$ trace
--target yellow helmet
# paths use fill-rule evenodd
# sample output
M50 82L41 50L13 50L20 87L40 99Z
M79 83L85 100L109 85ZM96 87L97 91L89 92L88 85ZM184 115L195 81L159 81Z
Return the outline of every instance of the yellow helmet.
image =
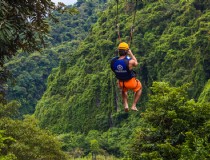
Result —
M127 43L123 42L121 42L118 47L119 50L128 50L129 49L129 45Z

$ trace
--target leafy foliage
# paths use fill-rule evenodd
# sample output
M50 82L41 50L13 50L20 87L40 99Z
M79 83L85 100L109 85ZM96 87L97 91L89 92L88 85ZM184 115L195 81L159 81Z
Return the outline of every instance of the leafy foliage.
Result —
M57 133L67 133L71 131L78 132L85 135L90 142L98 142L99 148L110 154L115 154L116 156L134 159L186 159L190 157L197 160L199 153L201 158L208 159L209 145L208 139L209 105L210 104L196 101L203 89L204 85L209 78L209 60L208 56L209 50L209 1L200 2L195 0L189 1L175 1L140 1L137 6L135 29L132 45L130 46L140 63L139 68L137 68L138 78L142 81L144 94L139 105L142 110L146 107L146 111L141 114L126 114L120 111L121 106L119 91L115 86L115 80L113 75L110 70L109 61L114 55L114 51L118 43L115 27L116 21L116 3L111 1L107 3L107 9L102 12L98 13L99 17L96 23L91 27L90 31L85 40L81 42L78 48L74 53L70 52L66 58L62 60L59 67L53 70L48 79L48 85L47 90L42 98L38 103L36 107L35 115L40 121L40 125ZM129 42L129 32L132 25L133 12L127 8L132 7L129 2L125 1L119 4L119 22L121 37L123 41ZM91 148L86 140L84 143L78 142L73 146L66 144L67 148L72 151L77 148L85 154L90 152ZM149 87L157 80L167 82L155 83L150 91ZM96 132L92 132L92 130L97 130L104 133L100 135ZM149 101L145 104L147 96L150 92ZM129 102L132 102L132 94L130 93ZM96 136L91 137L89 133Z
M210 94L210 80L208 80L202 92L199 97L198 101L203 103L206 102L210 102L210 98L209 100Z
M77 50L73 53L69 53L67 58L60 63L60 67L54 70L48 80L48 88L44 95L36 107L35 115L40 121L42 127L46 127L58 133L72 131L70 130L85 132L93 129L106 130L114 124L116 127L122 122L123 118L114 122L115 113L121 106L118 90L115 86L114 78L110 70L109 61L114 55L113 53L118 43L115 30L116 2L107 2L107 9L100 13L98 21L91 29L89 34L85 40L81 42ZM208 78L208 69L203 70L204 62L208 65L208 58L209 44L209 34L207 34L209 13L208 10L199 10L195 7L196 1L184 1L180 2L176 1L165 1L143 2L138 3L136 15L136 22L135 31L131 48L134 53L140 61L140 69L137 67L138 78L141 79L145 93L154 80L166 81L175 86L179 86L187 82L191 82L194 84L188 88L191 97L197 98ZM124 11L127 1L119 4L119 19L121 35L123 41L130 41L128 37L133 16L132 11ZM141 99L142 104L146 99L145 95ZM200 41L202 38L202 47L200 47Z
M207 66L209 65L209 33L208 35L209 27L209 14L208 10L202 10L196 5L200 5L200 2L194 1L185 1L181 2L175 1L170 2L164 1L160 2L151 3L147 9L139 13L137 21L141 22L138 28L138 31L144 35L143 40L143 53L145 53L144 68L145 72L147 73L145 81L150 84L155 80L166 81L176 86L179 86L187 82L191 82L195 85L189 88L192 97L197 98L202 90L205 83L209 78L209 71ZM145 17L149 14L148 18Z
M51 160L63 159L63 160L67 159L66 155L61 151L61 145L55 137L49 132L45 130L41 130L37 125L36 120L32 117L28 117L30 116L25 117L23 121L21 120L16 120L9 118L14 115L13 111L17 111L18 106L16 102L11 102L6 105L4 104L0 104L0 131L1 129L0 136L0 158L6 160L11 160L34 159L53 159Z
M5 155L4 153L7 148L9 148L11 144L15 142L15 141L14 139L10 137L6 137L4 134L4 132L2 129L0 132L0 159L5 160L15 160L16 158L16 157L13 153L9 152Z
M72 6L68 6L69 9L74 9L72 8L76 7L78 11L78 13L73 15L66 13L54 12L53 14L63 23L50 23L51 25L51 31L50 33L51 37L50 41L52 45L58 45L64 42L73 41L80 41L84 39L85 39L88 34L88 32L92 25L93 24L97 21L98 15L97 17L97 12L98 12L104 9L104 3L106 2L102 2L97 0L94 0L90 1L81 1ZM71 50L74 52L75 47L71 46Z
M87 1L79 0L76 4L82 14L70 17L76 21L68 21L69 17L65 13L63 17L55 11L55 15L60 16L66 25L52 25L52 45L58 45L53 49L61 53L59 67L53 69L47 81L47 89L36 107L35 116L40 121L39 126L62 135L58 136L63 143L62 148L74 158L80 157L91 153L104 155L109 154L130 159L209 159L209 114L210 106L208 100L209 80L209 15L210 3L206 0L186 0L138 1L134 36L130 47L136 56L141 61L137 69L138 77L143 84L144 94L139 104L142 111L146 108L145 112L128 114L120 111L122 107L119 92L116 86L115 79L111 72L109 63L118 44L116 30L116 12L117 8L115 0L103 4L107 1ZM23 122L9 119L4 117L0 123L0 130L4 131L1 139L10 137L19 142L11 141L11 146L14 151L9 151L5 156L15 152L14 156L31 158L39 155L45 157L65 156L59 150L60 144L53 146L58 142L52 141L53 137L38 128L34 119L26 118ZM129 42L129 34L132 24L134 7L131 1L123 1L119 5L119 13L118 17L121 36L122 40ZM34 137L48 150L46 144L50 143L54 149L49 154L41 152L43 148L38 145L37 149ZM24 72L24 76L20 76L20 80L31 82L29 73ZM31 129L42 134L32 137L26 133L32 134ZM25 88L17 87L18 92L26 95ZM129 103L133 97L129 92ZM48 61L39 56L43 63ZM27 140L22 140L22 134L27 138ZM85 19L78 20L78 16ZM71 28L78 26L78 30ZM158 83L153 81L165 81ZM41 73L36 76L40 78ZM33 91L36 90L33 84ZM0 144L5 143L0 140ZM78 37L74 36L79 33Z
M58 66L60 60L61 65L65 65L66 52L74 53L77 48L81 39L84 39L87 34L87 30L83 30L84 27L90 28L90 25L94 22L96 18L95 14L96 6L99 2L95 3L89 8L90 2L83 2L78 9L79 13L75 15L70 14L65 12L62 14L56 10L52 14L59 19L60 23L56 23L50 22L52 27L51 34L52 39L46 40L46 42L50 42L54 45L59 44L59 45L43 50L39 53L35 52L29 55L28 53L20 53L12 59L5 65L9 70L13 76L13 80L8 83L7 94L7 100L18 100L21 104L20 111L21 115L26 114L31 114L33 113L38 100L39 100L46 89L46 85L47 79L52 69ZM71 37L61 41L55 37L65 37L66 34L76 35L78 36ZM68 10L69 9L74 9L74 6L69 6ZM84 23L78 22L79 18ZM88 13L90 9L93 12ZM94 16L95 19L90 17ZM101 8L98 6L98 10ZM61 44L62 41L65 44Z
M31 114L34 112L35 106L37 102L41 97L46 88L46 84L47 78L51 71L54 67L58 66L59 57L57 53L55 53L55 51L49 49L45 49L45 50L40 53L41 52L33 52L35 53L29 55L25 53L20 53L9 62L5 65L13 76L7 84L8 84L7 91L7 95L6 97L8 101L13 100L15 100L14 99L19 101L21 105L20 110L21 115L26 114Z
M136 135L134 139L133 144L130 155L133 159L208 159L209 157L209 134L207 131L209 119L210 115L209 116L210 104L208 103L197 103L193 100L189 100L186 96L186 86L179 87L177 88L171 87L166 83L163 82L159 83L154 83L152 89L152 93L149 98L147 109L142 118L142 123L136 132Z
M18 49L22 49L28 51L40 50L40 45L44 43L44 38L46 33L48 33L49 29L48 23L46 22L45 17L49 15L50 11L55 7L52 2L48 0L38 1L24 1L4 0L0 2L1 7L0 16L0 40L1 48L0 64L3 65L3 61L5 57L10 57L15 54Z
M68 9L63 3L58 3L57 7L55 4L49 0L45 0L39 1L40 0L33 1L29 0L16 1L12 0L10 1L6 0L2 0L0 3L1 10L0 13L0 43L1 47L0 52L0 76L1 74L0 83L0 94L4 96L6 88L5 85L9 76L7 68L5 68L4 63L8 61L12 56L16 55L17 51L20 50L26 52L40 51L44 47L46 46L47 39L49 39L48 34L50 31L49 22L49 18L55 22L57 20L52 13L52 12L56 10L60 12L66 12L72 14L76 12L75 8ZM0 102L6 101L4 98L0 98Z

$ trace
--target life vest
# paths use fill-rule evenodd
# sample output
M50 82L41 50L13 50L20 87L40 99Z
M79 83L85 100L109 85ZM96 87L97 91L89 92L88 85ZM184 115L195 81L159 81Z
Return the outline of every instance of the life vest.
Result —
M135 77L135 72L133 70L129 70L129 62L131 59L131 58L127 56L123 59L119 59L119 57L114 57L111 61L111 68L113 72L114 72L117 79L120 80L124 81L129 80L134 77Z

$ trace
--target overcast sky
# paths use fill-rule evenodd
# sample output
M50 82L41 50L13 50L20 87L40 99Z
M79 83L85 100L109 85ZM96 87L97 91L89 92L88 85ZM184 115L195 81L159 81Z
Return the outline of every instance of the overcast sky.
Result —
M59 2L63 2L65 5L69 5L73 4L77 2L77 0L50 0L56 4Z

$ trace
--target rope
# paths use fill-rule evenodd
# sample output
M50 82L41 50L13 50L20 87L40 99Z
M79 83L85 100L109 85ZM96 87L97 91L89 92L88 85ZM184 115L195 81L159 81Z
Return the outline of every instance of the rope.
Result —
M114 73L110 73L109 80L110 78L109 85L110 83L111 92L110 90L111 94L109 94L110 102L109 101L108 112L109 128L112 128L114 125L114 123L112 115L114 112L114 108L115 102L114 104L115 99L113 98L115 98L115 94L116 90L114 82L115 80L115 78L113 74Z
M138 2L138 0L136 0L135 7L134 15L132 24L130 32L130 37L129 46L131 46L133 37L134 30L134 26L135 22L136 14Z
M116 25L118 37L119 42L121 42L120 32L120 28L118 23L118 19L119 7L119 0L116 0L117 4L117 12Z
M135 7L134 15L132 24L130 32L130 35L129 46L131 46L132 40L133 39L134 27L136 16L137 7L138 3L138 0L136 0ZM116 28L119 42L121 42L120 31L120 27L118 23L119 15L119 0L116 0L117 4L117 9L116 24Z

